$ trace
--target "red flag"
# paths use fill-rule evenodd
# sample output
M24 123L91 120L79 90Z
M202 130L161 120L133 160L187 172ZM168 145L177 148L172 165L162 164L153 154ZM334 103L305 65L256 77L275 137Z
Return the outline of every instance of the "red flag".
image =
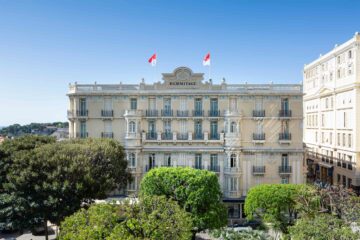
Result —
M203 60L203 65L205 66L210 65L210 53L209 53L206 55L205 56Z
M156 66L156 62L157 58L156 53L154 54L150 57L148 61L152 66Z

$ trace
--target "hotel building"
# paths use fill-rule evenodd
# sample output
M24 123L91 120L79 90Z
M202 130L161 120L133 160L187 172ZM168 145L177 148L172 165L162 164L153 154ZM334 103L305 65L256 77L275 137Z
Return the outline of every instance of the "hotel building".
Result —
M307 150L306 157L308 168L307 179L316 180L330 184L340 184L354 189L359 192L360 190L360 36L357 32L350 40L341 45L335 45L334 49L309 64L305 65L303 81L304 85L304 141Z
M126 190L127 195L138 191L141 178L152 168L164 166L185 166L212 171L217 174L223 193L224 201L229 207L229 218L235 221L243 216L242 206L247 192L252 186L263 183L303 183L303 155L302 130L303 112L302 85L292 84L226 84L225 79L219 84L215 84L210 80L204 82L203 73L195 73L187 67L179 67L172 72L162 74L162 81L147 85L144 80L139 84L115 84L98 85L70 84L68 95L70 101L68 114L70 138L113 138L120 142L126 150L130 170L135 180Z

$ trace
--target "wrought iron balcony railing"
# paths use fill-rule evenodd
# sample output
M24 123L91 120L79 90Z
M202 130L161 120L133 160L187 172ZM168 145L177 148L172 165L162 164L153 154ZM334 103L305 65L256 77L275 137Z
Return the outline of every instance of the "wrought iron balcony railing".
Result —
M290 110L280 110L279 113L279 117L291 117L292 115L292 111Z
M177 110L177 117L188 117L189 115L189 111L187 110Z
M161 139L164 140L172 140L173 138L173 133L171 132L165 132L161 134Z
M204 134L202 133L194 133L193 135L193 139L196 140L203 140L204 138Z
M158 115L158 110L146 110L146 117L157 117Z
M208 116L211 117L219 117L220 115L220 110L209 110Z
M101 116L104 117L113 117L114 115L113 110L101 110Z
M265 117L265 110L253 110L253 117Z
M188 140L188 138L189 134L187 133L178 133L177 136L177 140Z
M169 117L173 116L173 110L161 110L161 116L168 116Z
M220 134L218 133L210 133L209 138L211 140L219 140L220 138Z
M86 109L82 110L77 110L76 112L76 116L79 117L87 117L88 115L88 110L84 110Z
M256 174L264 174L265 172L265 166L253 166L253 173Z
M282 174L288 174L292 172L292 167L290 166L279 166L279 173Z
M265 140L265 133L253 133L253 140L260 141L261 140Z
M193 117L203 117L204 115L204 111L202 110L193 110Z
M113 132L102 132L101 135L102 138L113 138L114 135Z
M146 139L149 140L157 140L157 133L155 132L149 132L147 133L146 134Z
M291 133L279 133L279 140L291 140Z
M208 165L208 170L211 171L216 172L220 172L220 166L218 165L210 165L209 167Z

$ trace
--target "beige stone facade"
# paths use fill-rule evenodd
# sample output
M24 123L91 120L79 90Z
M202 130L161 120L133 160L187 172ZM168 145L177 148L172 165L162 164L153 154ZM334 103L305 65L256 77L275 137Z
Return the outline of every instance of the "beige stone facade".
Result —
M161 82L146 84L143 79L140 84L101 85L97 84L86 85L76 84L70 85L68 95L70 101L68 115L70 123L70 137L108 137L116 139L123 144L126 150L130 168L136 180L126 190L128 194L136 192L143 176L151 168L165 166L187 166L216 172L224 194L224 201L229 203L229 217L236 219L242 216L242 203L250 187L263 183L303 183L303 157L302 128L303 112L302 85L292 84L227 84L224 79L220 84L215 84L210 80L204 82L202 73L194 73L188 67L179 67L171 73L165 73Z
M350 40L341 45L336 45L334 49L309 64L305 65L304 70L304 140L307 150L308 176L310 180L317 180L324 183L335 184L341 184L345 186L360 190L360 36L357 32Z

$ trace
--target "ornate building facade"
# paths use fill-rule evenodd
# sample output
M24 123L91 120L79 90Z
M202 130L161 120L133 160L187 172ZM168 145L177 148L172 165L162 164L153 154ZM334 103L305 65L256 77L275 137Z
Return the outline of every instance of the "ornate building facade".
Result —
M306 144L307 152L306 156L308 167L308 178L311 180L317 180L323 183L343 185L354 189L360 193L360 77L360 34L356 33L353 38L341 45L336 45L334 49L310 63L304 66L304 143Z
M127 187L127 195L138 191L141 178L152 168L166 166L185 166L212 171L217 174L223 193L224 201L229 205L229 218L236 220L243 216L242 206L247 192L252 186L263 183L303 183L303 157L302 128L303 112L302 85L292 84L227 84L224 79L220 84L213 84L211 80L204 81L202 73L194 73L188 67L179 67L171 73L163 73L163 81L148 85L143 81L139 84L90 85L70 84L68 95L70 101L68 115L70 123L70 137L114 138L123 144L127 154L129 170L133 173L135 181Z

